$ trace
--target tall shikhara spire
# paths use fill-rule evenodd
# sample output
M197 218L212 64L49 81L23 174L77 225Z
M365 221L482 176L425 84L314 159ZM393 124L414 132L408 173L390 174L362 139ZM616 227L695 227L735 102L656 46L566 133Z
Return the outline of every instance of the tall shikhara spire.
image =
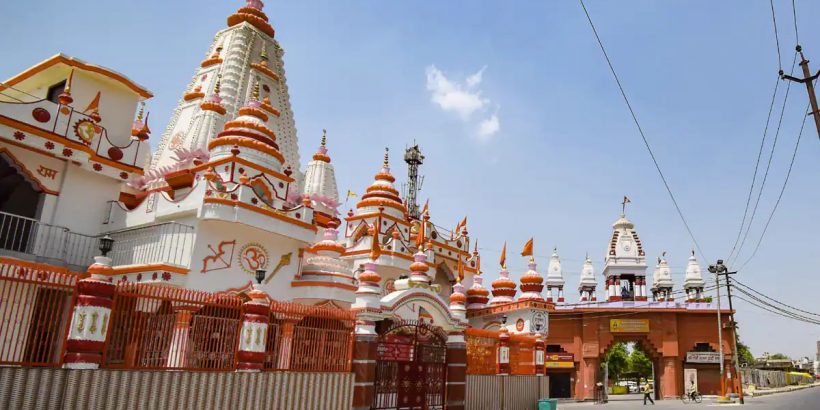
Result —
M209 143L222 129L222 125L236 117L240 108L249 101L259 99L260 107L269 115L265 125L273 131L286 165L296 169L300 169L300 161L297 137L283 63L284 52L274 37L274 31L263 9L263 1L251 0L227 18L227 27L216 34L210 47L179 102L154 154L152 168L162 167L175 164L175 150L184 149L192 150L200 149L205 150ZM208 100L211 95L219 95L220 103L226 112L224 116L214 117L211 111L202 108L203 102L209 108ZM301 175L294 175L301 185Z

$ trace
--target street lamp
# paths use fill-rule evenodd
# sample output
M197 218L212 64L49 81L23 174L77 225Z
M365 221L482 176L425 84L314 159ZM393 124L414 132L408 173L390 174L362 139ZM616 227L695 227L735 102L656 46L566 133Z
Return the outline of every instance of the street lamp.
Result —
M261 285L263 280L265 279L266 274L265 270L260 268L261 269L257 269L255 273L255 278L258 284Z
M99 239L99 250L101 251L102 255L103 256L107 256L107 254L111 251L113 247L114 239L109 236L111 235L106 234L105 236Z

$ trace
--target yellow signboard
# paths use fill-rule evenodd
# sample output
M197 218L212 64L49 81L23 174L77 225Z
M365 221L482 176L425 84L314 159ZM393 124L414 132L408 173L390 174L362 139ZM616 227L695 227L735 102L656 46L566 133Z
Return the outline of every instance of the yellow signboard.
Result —
M610 331L613 333L649 333L649 319L610 319Z
M574 362L570 361L549 361L545 362L545 367L548 368L573 368L574 366Z

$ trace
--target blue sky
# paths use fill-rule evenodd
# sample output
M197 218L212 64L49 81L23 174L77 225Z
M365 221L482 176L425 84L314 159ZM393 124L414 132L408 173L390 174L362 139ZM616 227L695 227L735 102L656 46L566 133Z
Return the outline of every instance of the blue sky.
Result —
M421 198L431 197L431 214L438 224L451 227L466 214L471 235L479 239L488 283L497 276L497 253L505 239L515 251L532 235L536 238L536 253L546 257L556 245L562 257L570 300L577 300L575 289L586 251L592 256L600 284L603 255L624 194L633 199L626 212L636 225L651 261L666 249L677 288L682 285L683 271L692 244L667 195L609 73L579 4L574 1L537 2L455 1L390 2L371 0L268 2L266 9L285 51L285 66L304 160L314 152L323 128L328 128L329 146L341 191L362 191L378 168L385 144L397 153L415 139L427 157L422 171L426 178ZM588 1L588 7L664 172L707 258L727 256L738 230L778 67L768 1ZM59 51L118 70L152 90L157 96L149 102L155 142L216 31L225 27L225 18L243 2L161 1L76 3L44 0L35 8L23 2L2 2L0 14L11 16L0 39L0 77L6 78ZM818 312L817 296L820 285L816 232L820 232L818 179L820 175L820 144L809 120L785 196L757 255L738 276L744 283L795 306ZM820 327L780 318L738 301L739 332L755 353L782 351L793 356L813 354ZM785 176L806 101L806 89L794 87L789 99L765 191L741 261L751 253ZM808 19L820 13L820 3L798 1L801 44L820 69L820 29ZM795 43L790 1L776 0L784 66L790 65ZM515 279L525 270L524 258L509 258ZM404 167L394 161L394 173L402 179ZM546 268L546 258L539 258L540 270ZM771 139L764 150L764 168Z

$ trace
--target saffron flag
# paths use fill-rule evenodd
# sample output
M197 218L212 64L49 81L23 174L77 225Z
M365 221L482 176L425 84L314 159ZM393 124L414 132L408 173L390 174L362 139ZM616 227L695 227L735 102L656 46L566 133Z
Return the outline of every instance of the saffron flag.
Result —
M372 240L370 256L371 260L375 261L379 258L381 254L381 250L379 242L379 228L377 224L374 228Z
M531 239L527 241L521 253L521 256L533 256L533 238L531 238Z
M505 266L506 262L506 243L505 241L501 252L500 259L499 261L502 268L502 269L507 267Z
M85 109L83 112L84 114L88 114L99 110L99 105L100 101L101 93L99 90L94 98Z

